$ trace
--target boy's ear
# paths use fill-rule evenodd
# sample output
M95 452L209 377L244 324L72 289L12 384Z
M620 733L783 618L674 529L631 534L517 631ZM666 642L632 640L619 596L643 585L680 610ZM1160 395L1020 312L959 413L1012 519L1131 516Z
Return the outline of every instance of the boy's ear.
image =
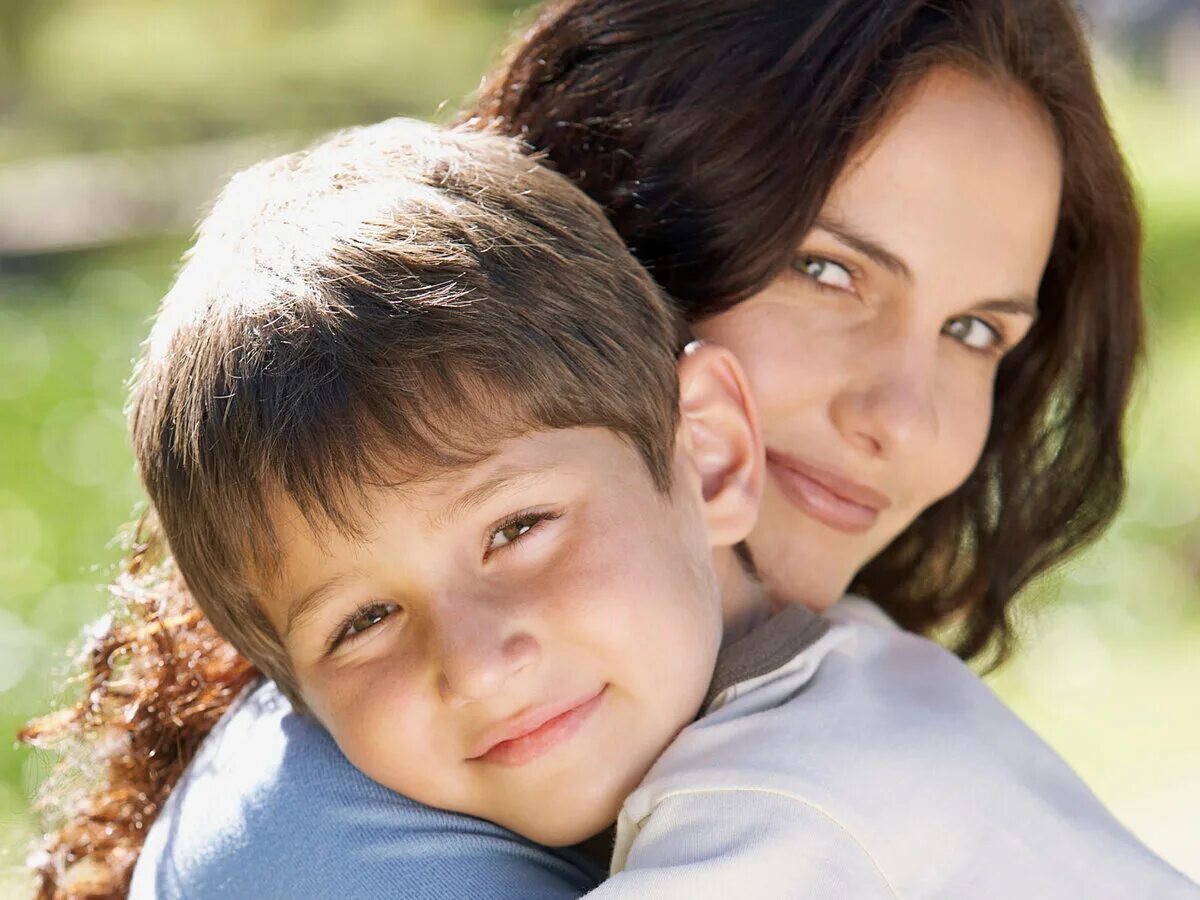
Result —
M684 352L678 364L681 415L677 445L700 484L704 516L710 542L714 546L731 546L745 539L755 524L762 492L765 466L764 452L755 409L743 371L731 351L714 344L693 341Z

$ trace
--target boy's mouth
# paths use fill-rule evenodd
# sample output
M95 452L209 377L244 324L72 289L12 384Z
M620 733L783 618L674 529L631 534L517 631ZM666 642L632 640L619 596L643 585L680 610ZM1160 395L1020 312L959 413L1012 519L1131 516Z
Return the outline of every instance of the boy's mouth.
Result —
M601 703L607 691L607 683L598 690L568 701L542 705L521 713L489 729L474 746L467 760L471 762L483 762L509 766L521 766L543 755L573 736Z

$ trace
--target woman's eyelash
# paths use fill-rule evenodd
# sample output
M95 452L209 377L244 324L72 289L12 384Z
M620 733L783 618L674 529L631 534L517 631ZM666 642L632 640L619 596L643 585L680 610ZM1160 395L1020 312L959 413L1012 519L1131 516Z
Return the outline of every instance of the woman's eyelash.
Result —
M862 275L853 265L815 253L799 253L793 259L790 268L820 290L843 295L857 293L856 287ZM1005 354L1011 348L1004 328L977 315L962 315L949 321L943 331L973 353L985 356L997 356ZM987 346L978 346L970 341L970 326L984 328L991 338ZM969 323L965 333L961 327L962 323Z
M841 261L817 254L802 254L795 255L790 267L801 276L820 289L845 293L853 292L860 277L859 271L854 267Z
M944 332L972 352L986 356L996 356L1005 354L1009 348L1009 343L1003 328L979 316L973 315L964 315L951 320L947 324ZM967 333L955 333L954 326L964 322L969 323L984 329L991 338L987 346L977 346L969 341Z

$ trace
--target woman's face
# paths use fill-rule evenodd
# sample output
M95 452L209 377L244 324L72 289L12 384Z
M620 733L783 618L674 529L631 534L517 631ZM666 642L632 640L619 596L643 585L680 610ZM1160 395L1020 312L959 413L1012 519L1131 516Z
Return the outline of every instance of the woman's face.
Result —
M1037 290L1052 246L1060 200L1061 164L1055 135L1038 107L1022 93L947 68L926 77L909 100L839 176L814 228L798 246L792 265L757 295L695 327L699 337L725 345L739 355L759 407L769 471L760 520L748 543L760 573L778 598L820 608L835 602L857 571L902 532L920 512L961 485L978 461L989 429L997 365L1035 323Z

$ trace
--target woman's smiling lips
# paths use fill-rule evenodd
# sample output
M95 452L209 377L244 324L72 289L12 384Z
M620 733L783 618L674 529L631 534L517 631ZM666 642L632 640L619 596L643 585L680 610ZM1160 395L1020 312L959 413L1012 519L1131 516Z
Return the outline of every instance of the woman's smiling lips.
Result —
M521 714L490 729L476 745L475 750L467 761L492 763L507 766L521 766L545 754L574 735L600 704L606 692L607 684L600 690L569 702L541 706Z
M791 503L822 523L841 531L854 534L866 532L875 524L880 513L891 505L891 501L881 493L837 474L820 468L797 458L784 455L769 449L766 454L769 471Z

